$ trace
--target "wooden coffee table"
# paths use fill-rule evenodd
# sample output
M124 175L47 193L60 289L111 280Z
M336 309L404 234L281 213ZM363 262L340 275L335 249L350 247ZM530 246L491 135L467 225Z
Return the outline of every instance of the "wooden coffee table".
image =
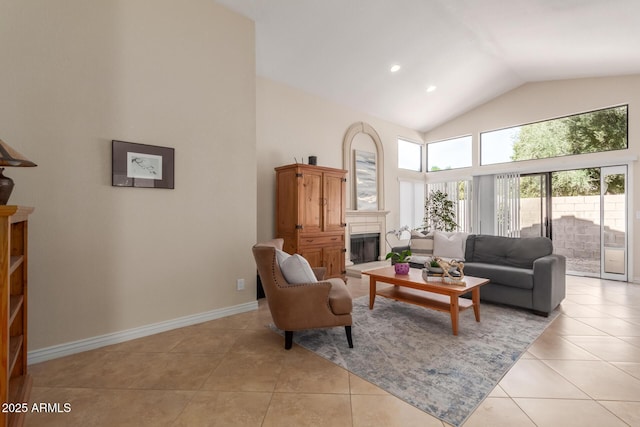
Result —
M468 276L464 276L464 284L456 284L444 283L441 277L429 277L428 282L423 279L421 269L411 268L408 275L397 275L393 266L376 269L361 272L370 277L370 291L369 308L373 309L376 295L436 310L450 313L452 323L453 335L458 335L458 328L459 312L473 307L476 321L480 322L480 286L489 283L489 279ZM376 287L378 282L391 284L395 286L379 290ZM458 297L469 292L473 295L471 300Z

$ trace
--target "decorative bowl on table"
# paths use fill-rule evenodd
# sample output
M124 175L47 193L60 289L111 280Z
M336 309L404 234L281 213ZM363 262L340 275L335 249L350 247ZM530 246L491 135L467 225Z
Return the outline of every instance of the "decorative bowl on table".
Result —
M443 273L443 269L439 267L434 267L430 265L428 262L425 266L425 269L429 272L437 274L441 274Z

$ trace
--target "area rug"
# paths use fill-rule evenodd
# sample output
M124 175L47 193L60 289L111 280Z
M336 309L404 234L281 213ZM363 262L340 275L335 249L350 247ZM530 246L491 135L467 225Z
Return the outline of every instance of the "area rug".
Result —
M460 426L493 389L504 375L558 314L554 312L547 319L524 310L483 303L481 307L481 322L476 322L472 310L460 312L459 336L452 335L450 314L382 298L376 298L374 309L368 309L368 295L354 300L353 349L348 348L343 327L294 332L294 342L343 367L352 373L374 384L414 406L454 426Z

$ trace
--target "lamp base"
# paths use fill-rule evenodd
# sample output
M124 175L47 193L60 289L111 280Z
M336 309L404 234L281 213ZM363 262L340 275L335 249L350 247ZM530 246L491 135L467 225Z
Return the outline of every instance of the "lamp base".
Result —
M0 168L0 205L6 205L12 192L14 185L14 181L10 178L3 175L4 168Z

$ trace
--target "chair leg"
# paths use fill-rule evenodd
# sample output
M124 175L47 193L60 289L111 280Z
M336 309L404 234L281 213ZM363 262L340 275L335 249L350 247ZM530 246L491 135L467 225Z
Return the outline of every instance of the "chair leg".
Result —
M345 330L348 342L349 348L353 348L352 334L351 327L350 325L346 326L345 325Z
M286 350L290 350L292 347L292 345L293 331L285 331L285 348Z

